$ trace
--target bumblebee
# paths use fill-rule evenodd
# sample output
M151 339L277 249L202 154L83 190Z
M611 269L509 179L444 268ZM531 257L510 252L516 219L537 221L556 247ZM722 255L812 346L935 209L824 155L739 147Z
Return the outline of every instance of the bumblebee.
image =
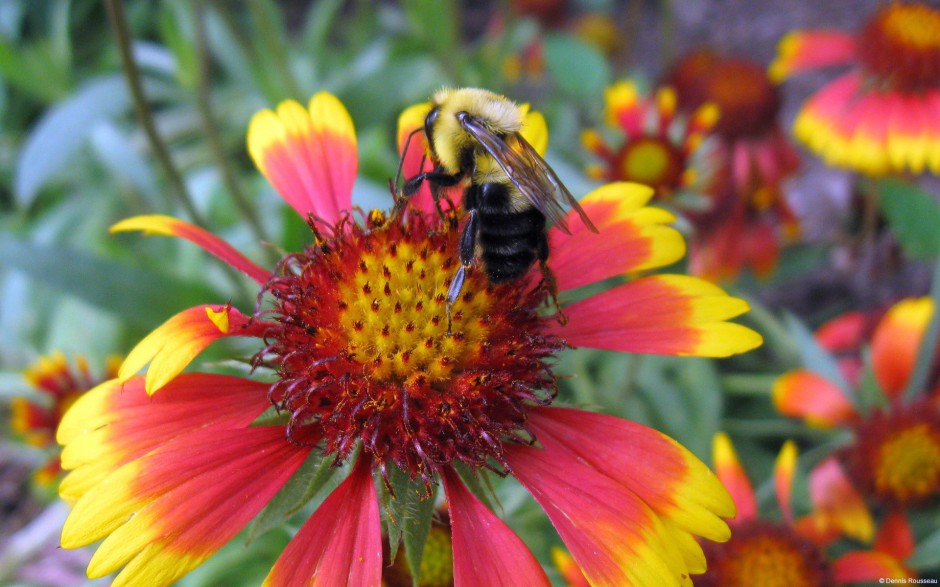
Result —
M440 188L455 186L462 182L468 184L463 193L463 207L467 216L459 241L460 269L449 287L448 308L458 297L464 281L465 272L479 255L490 282L496 285L522 277L537 260L554 296L554 281L546 265L549 253L546 228L549 222L570 235L564 216L563 202L576 210L584 223L593 233L598 231L578 203L551 168L522 135L523 113L515 103L482 88L441 89L434 95L423 128L434 169L404 181L402 192L406 198L414 194L424 181L430 182L436 202Z

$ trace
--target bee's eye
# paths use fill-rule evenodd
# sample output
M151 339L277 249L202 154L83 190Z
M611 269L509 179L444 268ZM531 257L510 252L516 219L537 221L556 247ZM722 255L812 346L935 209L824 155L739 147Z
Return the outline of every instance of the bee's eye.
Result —
M434 107L428 114L425 119L424 128L428 145L433 145L433 127L438 116L440 109L439 107Z

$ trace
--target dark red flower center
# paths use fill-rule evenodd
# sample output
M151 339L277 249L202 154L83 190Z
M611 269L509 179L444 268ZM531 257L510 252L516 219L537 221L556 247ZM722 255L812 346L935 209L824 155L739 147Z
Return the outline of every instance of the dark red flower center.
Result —
M925 4L892 4L877 12L861 31L858 40L859 56L867 72L891 88L906 91L915 91L931 88L940 88L940 11Z
M689 54L678 63L666 79L667 83L675 88L681 106L690 111L706 103L715 103L719 108L720 116L714 129L716 133L731 138L760 136L773 126L781 104L780 94L776 86L769 79L763 67L749 60L725 58L707 51L700 51Z
M267 333L268 346L255 360L274 366L280 375L269 391L274 406L289 413L288 435L297 442L319 442L326 453L344 459L358 442L383 465L390 460L411 475L428 480L439 467L458 460L473 466L502 467L502 443L511 439L527 442L531 438L526 429L526 406L549 403L555 391L555 378L545 361L565 345L558 339L541 333L539 309L546 300L546 288L524 279L493 287L481 269L471 267L459 297L453 304L448 331L447 293L459 265L456 253L459 232L453 220L442 222L411 210L405 218L388 219L375 212L361 225L347 216L303 252L286 256L265 289L274 297L273 318L280 326Z
M856 442L841 452L840 457L849 475L868 496L879 502L900 507L922 504L940 498L940 408L925 400L910 406L895 406L889 409L876 411L856 428Z
M707 542L703 545L709 569L695 584L709 587L824 587L832 584L830 567L825 557L813 543L796 533L792 528L760 520L751 520L734 528L731 539L725 543Z

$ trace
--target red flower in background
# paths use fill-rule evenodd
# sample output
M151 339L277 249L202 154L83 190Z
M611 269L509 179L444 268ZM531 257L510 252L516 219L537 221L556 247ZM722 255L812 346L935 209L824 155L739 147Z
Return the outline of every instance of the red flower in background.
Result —
M707 212L690 216L695 229L690 257L693 272L711 279L734 279L745 266L760 276L767 276L776 266L782 239L793 237L798 231L798 222L786 201L782 188L783 181L798 168L798 155L777 122L780 105L779 90L769 80L761 66L749 60L723 57L708 51L688 53L665 77L664 82L675 88L680 108L690 113L708 102L718 106L720 116L714 130L718 138L715 156L719 164L708 194L713 202Z
M63 353L58 352L49 356L42 357L23 372L23 378L38 392L32 397L14 397L11 402L11 431L22 438L28 445L47 450L55 445L55 432L64 414L81 395L101 382L116 377L120 359L114 358L109 360L101 377L93 374L86 359L76 355L71 366ZM62 471L59 456L55 455L35 474L35 481L44 486L54 482Z
M732 523L732 539L723 544L705 544L705 551L710 567L697 584L707 587L747 587L757 585L775 585L819 587L882 579L901 579L913 576L903 562L913 551L910 529L903 518L886 522L881 528L874 550L847 552L833 559L826 549L840 533L827 523L836 502L848 519L853 515L867 527L847 528L855 531L864 530L871 539L871 520L860 500L846 500L828 471L815 471L810 478L810 494L814 509L808 516L795 519L791 503L792 483L797 463L797 447L791 440L784 444L776 461L773 481L783 522L759 514L755 493L730 440L725 434L719 433L714 439L713 459L717 474L732 495L739 513Z
M881 8L854 34L831 30L791 32L780 41L777 58L769 69L771 75L777 82L803 71L832 66L852 66L851 70L823 87L804 104L794 123L794 134L829 164L875 175L894 173L940 173L940 10L925 3L896 3Z
M810 425L827 428L843 427L852 431L854 440L836 454L837 465L869 500L893 509L905 509L936 501L940 494L940 404L938 400L936 359L928 386L912 401L905 401L904 395L927 324L934 310L931 298L905 299L888 310L871 335L871 366L874 377L884 395L884 402L874 406L863 406L854 386L857 380L835 381L808 370L793 371L781 376L775 384L773 394L775 405L785 415L802 418ZM848 373L858 373L853 367Z
M653 95L641 95L634 83L625 81L610 86L605 93L606 121L616 136L614 141L608 142L602 132L594 129L582 132L582 141L587 149L604 162L588 168L588 176L603 181L631 181L652 187L657 199L667 199L688 192L690 196L702 193L712 179L713 161L709 154L709 135L720 115L715 104L707 103L699 107L687 118L683 115L677 115L677 99L674 89L667 87L661 88Z

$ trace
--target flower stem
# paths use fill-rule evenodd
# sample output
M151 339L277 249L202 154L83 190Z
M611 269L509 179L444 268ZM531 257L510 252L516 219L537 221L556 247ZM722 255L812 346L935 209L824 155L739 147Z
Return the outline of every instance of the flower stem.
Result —
M131 92L135 113L144 130L153 151L170 183L172 192L194 223L204 228L206 224L194 205L191 197L181 177L172 160L165 144L157 132L149 105L144 94L139 71L132 53L130 32L121 0L106 0L105 4L112 27L115 33L125 77Z
M770 397L774 382L778 379L780 375L775 373L734 373L721 376L720 381L721 388L729 395L740 396Z
M276 23L272 22L270 15L260 0L248 0L249 8L251 15L257 26L262 41L272 57L277 62L275 66L283 75L283 80L291 97L299 100L304 97L299 86L291 73L287 53L283 43L283 32L279 31Z
M265 231L235 176L225 152L212 111L210 91L211 80L210 61L206 32L204 3L200 0L191 4L197 47L197 77L196 100L201 122L212 156L227 190L239 211L246 220L256 239L260 241L268 241Z
M904 392L904 399L908 402L912 402L919 397L926 396L928 381L935 360L937 344L940 339L940 251L935 262L930 294L933 301L933 312L918 350L914 368Z

